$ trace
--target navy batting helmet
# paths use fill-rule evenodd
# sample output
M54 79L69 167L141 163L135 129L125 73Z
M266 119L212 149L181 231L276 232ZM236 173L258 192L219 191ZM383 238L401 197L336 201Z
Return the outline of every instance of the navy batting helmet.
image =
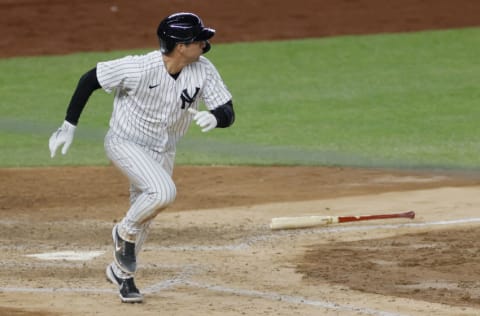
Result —
M203 53L209 52L210 46L209 39L214 36L215 30L204 26L202 21L196 14L183 12L170 15L162 20L157 29L157 34L160 44L160 49L163 54L168 54L173 50L176 44L181 43L188 44L197 41L205 41L206 43Z

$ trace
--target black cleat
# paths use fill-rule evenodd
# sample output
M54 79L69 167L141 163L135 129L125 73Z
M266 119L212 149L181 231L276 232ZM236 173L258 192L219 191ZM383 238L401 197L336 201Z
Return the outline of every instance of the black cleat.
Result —
M140 292L136 286L134 282L134 278L130 278L124 279L116 276L110 264L106 271L107 280L119 287L119 296L122 302L127 303L141 303L143 300L143 296Z
M134 278L129 278L123 280L120 287L120 291L119 295L121 299L122 302L131 303L139 303L143 301L143 296L139 291L136 286L134 282Z
M116 276L116 275L113 270L112 266L111 264L107 266L106 271L106 275L107 281L111 282L113 284L120 286L123 280L122 278Z
M117 223L112 230L112 234L114 246L114 257L115 261L121 270L127 273L135 273L136 269L135 243L129 242L122 239L119 235L117 231Z

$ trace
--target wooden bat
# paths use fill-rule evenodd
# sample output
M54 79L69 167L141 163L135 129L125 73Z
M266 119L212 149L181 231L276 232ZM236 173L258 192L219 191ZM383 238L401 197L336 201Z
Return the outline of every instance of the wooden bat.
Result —
M271 230L285 229L304 228L316 226L357 221L374 220L381 219L402 218L406 218L413 219L415 216L415 212L411 211L401 213L386 214L372 215L350 216L313 216L291 217L286 217L272 218L270 225Z

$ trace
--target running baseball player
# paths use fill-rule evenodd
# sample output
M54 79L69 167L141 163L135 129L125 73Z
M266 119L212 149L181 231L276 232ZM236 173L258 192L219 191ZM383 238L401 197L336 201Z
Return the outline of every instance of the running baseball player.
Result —
M107 279L118 286L122 302L143 302L143 296L135 285L134 278L137 268L137 258L147 235L150 224L159 213L174 201L176 194L176 187L172 179L172 175L177 142L183 137L193 119L204 133L216 128L225 128L233 124L235 117L231 95L214 65L202 55L211 49L209 41L214 35L216 30L204 26L202 20L195 14L182 12L171 15L162 20L157 30L161 49L139 56L128 56L115 60L100 62L81 77L68 106L64 123L49 138L49 148L53 159L58 148L63 145L61 152L66 154L73 140L76 127L83 109L92 93L101 88L109 93L114 92L113 110L105 140L105 151L112 163L127 176L130 182L130 207L121 221L113 227L112 233L114 249L112 262L106 269ZM199 110L200 100L208 110Z

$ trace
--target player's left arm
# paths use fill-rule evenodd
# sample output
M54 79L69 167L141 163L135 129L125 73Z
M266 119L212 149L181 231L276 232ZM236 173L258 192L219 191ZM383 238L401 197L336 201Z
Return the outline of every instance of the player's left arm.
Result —
M199 111L192 109L188 111L194 115L193 118L202 129L203 133L216 128L225 128L231 126L235 120L235 112L233 108L232 95L228 90L217 70L209 60L205 58L201 58L201 62L204 66L207 74L204 88L202 93L202 97L208 111Z
M193 114L193 118L198 126L200 126L203 132L207 132L215 128L225 128L230 126L234 123L235 117L235 113L233 109L233 104L231 99L224 104L217 107L212 110L204 111L198 111L192 108L189 108L188 111Z
M202 130L202 132L207 132L215 128L223 128L228 127L235 122L235 112L233 109L233 103L231 99L225 103L217 107L212 110L204 111L198 111L192 108L189 108L188 111L193 114L193 119Z
M216 127L219 128L225 128L230 126L234 123L235 119L235 113L233 108L233 104L232 100L229 100L228 102L210 111L210 113L214 115L217 121L217 123Z

